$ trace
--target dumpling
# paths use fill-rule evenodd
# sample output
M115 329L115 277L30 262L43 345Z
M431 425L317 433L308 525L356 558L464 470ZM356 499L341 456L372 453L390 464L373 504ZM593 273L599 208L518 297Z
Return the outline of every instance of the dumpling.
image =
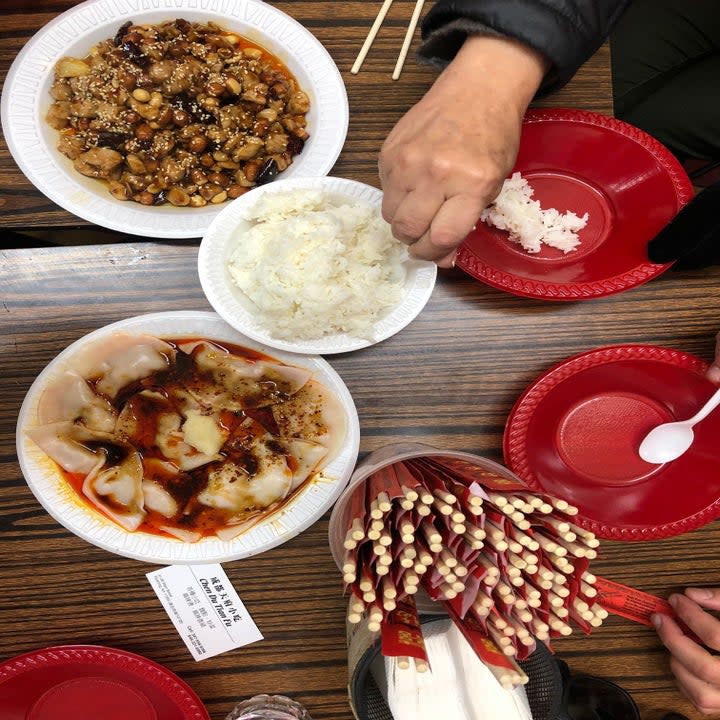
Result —
M216 416L204 414L199 412L189 412L185 416L181 429L185 443L209 457L216 457L227 439L229 432L227 428L220 424Z
M156 458L143 458L143 479L142 486L144 497L144 506L146 510L155 512L167 518L171 518L177 515L180 509L177 501L167 488L171 488L181 484L184 476L175 464Z
M77 421L90 429L108 433L114 430L116 419L116 413L108 400L94 393L83 377L75 372L67 371L58 378L43 392L38 405L38 421L42 425L63 421Z
M231 518L226 525L217 529L216 534L219 539L226 542L232 540L245 532L265 518L265 514L261 512L254 512L250 516L244 515L241 518L234 521Z
M214 345L206 342L197 344L194 349L192 355L197 367L201 371L192 383L185 384L187 389L197 401L216 410L238 411L243 409L267 406L283 400L297 392L311 378L312 373L304 368L290 366L263 360L250 360L233 355ZM205 372L210 376L206 381L202 376Z
M140 456L137 452L131 452L117 465L90 473L85 479L82 490L90 502L128 531L135 531L141 525L146 515L144 508L144 498L142 486L143 468Z
M345 412L338 398L320 383L314 380L310 380L294 394L283 402L273 405L272 412L281 436L286 439L295 438L314 442L322 445L326 448L328 458L334 457L344 441L347 429Z
M223 463L209 469L207 486L197 497L201 504L218 509L240 512L265 508L286 497L292 488L293 472L287 462L287 451L278 444L277 440L253 420L247 419L240 426L231 440L232 452Z
M293 471L293 477L290 490L293 491L303 483L313 472L327 455L328 451L326 447L318 443L296 439L290 439L285 442L289 450L292 457Z
M185 441L185 436L181 429L183 418L177 413L166 413L158 416L156 440L156 445L163 455L177 464L182 471L190 471L222 458L217 454L206 454Z
M173 346L158 338L147 335L134 335L123 333L116 333L90 345L73 360L74 369L83 377L93 382L99 393L111 399L115 398L124 387L153 373L169 368L175 357L175 350Z
M197 542L202 538L202 534L199 532L191 530L187 530L169 525L159 525L159 529L184 542L191 543Z
M106 455L105 446L117 444L114 435L90 430L83 426L69 421L65 421L35 427L27 430L27 435L55 462L68 472L87 474L105 463ZM86 443L93 443L89 448Z
M159 484L155 482L147 480L143 480L142 485L142 489L144 500L144 508L162 515L167 518L171 518L177 515L179 509L177 503L171 494Z
M208 453L187 441L194 441L206 448L216 448L218 440L211 436L206 423L191 423L187 437L182 428L186 420L166 397L158 392L144 390L130 397L119 416L116 429L117 433L142 450L151 450L156 447L165 458L173 461L182 471L189 471L221 458L216 451ZM218 434L222 440L223 430L218 426Z

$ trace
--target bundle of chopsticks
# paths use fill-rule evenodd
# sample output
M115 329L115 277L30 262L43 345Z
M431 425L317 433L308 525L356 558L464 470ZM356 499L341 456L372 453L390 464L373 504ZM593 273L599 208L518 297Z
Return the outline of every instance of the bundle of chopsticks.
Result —
M424 5L424 0L416 0L416 4L409 23L405 36L392 76L393 81L399 79L407 55ZM351 69L351 74L357 74L364 61L373 42L392 4L393 0L384 0L382 5L359 53Z
M595 576L588 571L590 561L597 557L598 541L593 534L572 522L578 510L561 499L529 492L524 485L454 457L428 456L399 462L376 471L353 492L345 511L342 573L350 594L348 616L349 623L367 622L368 630L382 633L384 655L406 655L421 671L427 664L420 633L409 633L416 622L413 597L421 588L449 614L480 658L495 667L500 684L511 687L528 680L514 659L522 660L534 651L536 640L546 642L572 633L571 621L587 633L602 623L609 613L596 602ZM402 636L413 640L401 653L388 639L404 624Z

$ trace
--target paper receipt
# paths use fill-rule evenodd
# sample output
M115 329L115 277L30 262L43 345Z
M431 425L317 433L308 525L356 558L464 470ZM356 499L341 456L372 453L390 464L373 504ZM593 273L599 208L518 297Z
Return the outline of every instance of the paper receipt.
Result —
M197 662L198 661L259 640L263 637L219 564L191 565L174 565L146 574L152 587L181 637Z

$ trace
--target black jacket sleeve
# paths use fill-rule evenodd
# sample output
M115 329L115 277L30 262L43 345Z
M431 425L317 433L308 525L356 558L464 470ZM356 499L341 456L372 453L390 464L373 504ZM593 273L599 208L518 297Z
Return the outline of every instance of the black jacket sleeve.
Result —
M419 59L441 66L450 61L468 35L474 33L506 36L519 40L543 54L551 62L552 67L541 88L541 92L548 92L566 83L583 63L595 52L605 39L616 21L631 0L438 0L423 20L422 27L423 42L418 52Z

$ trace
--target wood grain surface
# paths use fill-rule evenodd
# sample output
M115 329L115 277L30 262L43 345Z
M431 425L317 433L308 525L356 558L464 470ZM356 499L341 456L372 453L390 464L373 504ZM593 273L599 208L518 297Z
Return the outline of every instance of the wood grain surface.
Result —
M361 181L377 186L377 156L384 138L406 110L419 100L438 74L435 70L418 64L409 56L399 81L392 81L391 76L414 5L412 0L398 0L394 2L359 74L351 75L349 71L381 4L367 1L299 0L271 3L299 21L323 43L335 61L346 83L350 107L350 123L346 144L331 174ZM91 225L58 207L30 184L12 159L4 138L0 139L0 229L34 229L58 227L87 227ZM4 80L11 63L27 40L58 13L72 7L78 3L56 0L32 2L28 0L4 0L0 5L0 83ZM612 114L609 50L605 45L580 71L569 86L538 104L575 107Z
M140 653L178 672L199 693L215 720L221 720L237 700L258 692L285 693L305 703L315 719L349 720L342 584L327 547L327 516L292 541L256 557L223 565L266 640L198 663L193 662L143 576L155 567L107 553L70 534L44 511L23 480L15 453L15 424L22 399L38 373L56 354L83 334L114 321L142 313L172 309L209 309L196 276L196 247L188 243L127 243L114 245L0 251L0 587L0 660L49 644L100 643ZM504 422L516 397L543 370L572 354L606 344L643 342L685 350L710 360L720 319L720 270L681 274L671 272L624 294L582 303L553 304L517 298L484 286L456 270L442 272L428 307L405 330L381 344L353 353L328 357L354 396L361 422L361 455L394 442L417 440L440 448L465 450L500 461ZM616 681L633 694L645 720L658 720L666 710L679 710L692 719L699 717L677 692L668 669L668 658L652 630L612 616L588 638L580 634L555 642L555 648L575 671L595 674ZM664 597L688 585L717 585L720 577L720 525L717 521L688 534L653 543L603 543L601 556L592 566L595 573Z
M44 511L23 480L15 452L15 424L22 399L36 376L56 354L81 335L111 322L141 313L171 309L209 309L196 276L196 242L145 243L139 238L123 244L0 251L0 583L0 661L45 645L94 642L138 652L173 669L197 691L215 720L221 720L238 700L259 692L286 693L306 704L315 720L349 720L342 586L327 545L327 516L291 542L257 557L223 565L265 638L262 642L195 664L144 578L155 567L109 554L70 534ZM351 390L359 411L362 431L361 455L394 442L417 440L445 449L467 450L500 461L504 422L515 399L540 372L569 355L601 345L624 342L653 343L689 351L709 359L720 320L719 271L668 275L622 295L585 303L551 304L516 298L484 286L456 271L442 272L427 309L402 333L375 347L329 359ZM348 138L333 174L377 185L376 160L382 141L396 121L429 88L437 72L409 60L398 83L389 79L415 2L396 0L359 75L348 73L380 3L290 0L272 3L304 24L327 47L346 81L351 110ZM667 710L679 710L692 719L700 717L678 694L668 670L667 655L651 630L613 617L589 638L579 634L554 645L575 671L597 674L619 683L633 694L645 720L656 720ZM592 565L597 573L663 596L688 584L718 584L720 529L717 522L677 538L646 544L603 543L602 557ZM23 177L0 138L0 229L43 230L49 243L61 237L55 230L89 225L52 204ZM46 22L77 3L55 0L4 0L0 7L0 81L23 44ZM585 65L569 86L538 104L577 107L612 114L609 49L606 45Z

